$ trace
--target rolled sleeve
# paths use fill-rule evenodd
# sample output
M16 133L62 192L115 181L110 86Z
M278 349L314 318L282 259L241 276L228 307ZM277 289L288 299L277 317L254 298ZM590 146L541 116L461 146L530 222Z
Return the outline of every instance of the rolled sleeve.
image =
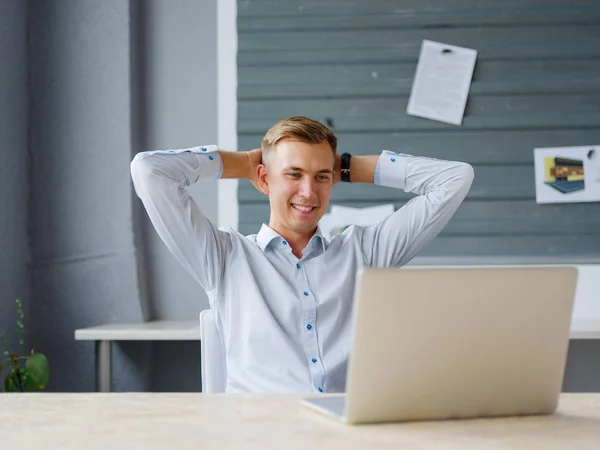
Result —
M420 157L384 150L381 155L377 164L374 180L379 185L403 190L417 195L379 224L365 228L362 235L362 247L366 265L379 267L400 266L405 264L411 259L439 233L452 217L469 191L474 175L472 167L465 163Z
M208 293L219 288L223 277L230 244L229 235L206 218L189 194L186 188L198 181L209 181L219 178L223 171L223 163L217 146L209 145L177 150L161 150L138 153L131 162L131 173L136 193L142 201L150 219L160 237L179 262L199 283Z

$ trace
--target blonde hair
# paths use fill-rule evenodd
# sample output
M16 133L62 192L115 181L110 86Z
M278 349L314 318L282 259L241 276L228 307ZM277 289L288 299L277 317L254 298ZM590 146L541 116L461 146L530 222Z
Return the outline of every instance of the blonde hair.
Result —
M273 152L277 143L285 138L292 138L303 143L316 144L327 141L331 147L334 155L337 149L337 138L331 130L319 122L303 116L297 116L284 119L278 122L269 129L263 138L261 144L263 159L263 164L265 160L265 156L269 157Z

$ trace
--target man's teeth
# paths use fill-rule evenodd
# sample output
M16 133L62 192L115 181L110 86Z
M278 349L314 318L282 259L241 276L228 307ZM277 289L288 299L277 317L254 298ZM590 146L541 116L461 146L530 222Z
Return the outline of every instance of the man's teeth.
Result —
M301 211L307 212L312 210L314 208L312 207L308 207L297 205L293 204L295 205L291 205L296 209L297 209Z

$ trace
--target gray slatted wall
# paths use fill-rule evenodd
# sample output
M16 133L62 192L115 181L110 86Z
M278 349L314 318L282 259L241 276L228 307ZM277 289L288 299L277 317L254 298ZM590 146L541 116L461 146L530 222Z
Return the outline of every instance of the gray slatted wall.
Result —
M421 254L415 262L516 261L600 261L600 203L541 205L535 203L533 147L600 144L600 0L436 0L268 1L238 1L238 140L240 149L257 148L266 130L281 118L302 114L329 124L339 139L339 150L359 154L379 154L383 148L418 155L470 162L475 168L476 178L468 197L447 227ZM458 127L407 115L406 107L423 38L478 49L478 58L462 127ZM391 202L400 208L411 196L392 189L363 184L335 186L331 203L359 207ZM269 223L269 202L245 180L239 184L239 230L245 234L257 233L262 222Z

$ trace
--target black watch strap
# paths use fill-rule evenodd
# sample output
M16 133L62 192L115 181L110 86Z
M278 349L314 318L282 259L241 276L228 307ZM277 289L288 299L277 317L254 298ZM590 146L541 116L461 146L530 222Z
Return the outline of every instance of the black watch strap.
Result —
M347 153L343 153L341 156L341 181L344 182L351 182L350 173L350 164L351 154Z

